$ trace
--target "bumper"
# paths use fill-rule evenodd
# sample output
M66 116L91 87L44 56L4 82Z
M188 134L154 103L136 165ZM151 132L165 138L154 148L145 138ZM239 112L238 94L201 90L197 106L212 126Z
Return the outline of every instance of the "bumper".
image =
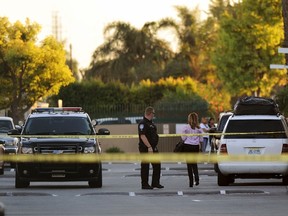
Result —
M13 154L11 155L16 154L17 150L17 148L9 148L5 147L4 150L4 154Z
M85 181L90 180L97 179L102 171L101 168L101 163L95 163L91 164L83 163L78 164L70 163L62 163L58 164L52 163L16 163L16 167L18 175L22 180L37 181Z
M237 175L238 174L248 174L259 175L263 174L280 175L288 175L288 163L278 162L259 162L255 163L247 162L248 163L242 162L231 162L229 163L218 163L218 167L220 171L223 175L228 175L233 174Z

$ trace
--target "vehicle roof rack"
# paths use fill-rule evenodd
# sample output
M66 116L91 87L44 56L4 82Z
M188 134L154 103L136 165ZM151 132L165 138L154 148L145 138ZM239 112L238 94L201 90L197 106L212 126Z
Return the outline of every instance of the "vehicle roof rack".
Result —
M50 107L46 108L37 108L33 109L31 113L42 113L46 112L50 113L61 112L83 112L85 111L81 108L83 107Z

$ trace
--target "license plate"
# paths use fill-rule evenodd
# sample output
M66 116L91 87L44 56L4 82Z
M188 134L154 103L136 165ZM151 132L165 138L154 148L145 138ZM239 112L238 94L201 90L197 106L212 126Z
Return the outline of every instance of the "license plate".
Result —
M261 149L257 148L249 148L248 151L248 155L260 155L261 153Z
M62 154L63 152L63 150L53 150L53 154Z
M65 174L52 174L52 177L55 178L65 178Z

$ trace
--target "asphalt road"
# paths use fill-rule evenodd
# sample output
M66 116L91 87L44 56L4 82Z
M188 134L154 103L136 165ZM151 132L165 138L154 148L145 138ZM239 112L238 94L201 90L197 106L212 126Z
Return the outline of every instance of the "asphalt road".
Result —
M286 216L288 211L288 191L287 186L283 186L280 179L244 179L236 180L234 184L226 187L219 187L217 184L217 178L212 164L199 164L200 178L200 185L189 188L188 179L186 168L186 164L180 163L162 163L162 173L161 182L165 187L164 189L142 190L140 186L140 163L137 162L133 163L103 163L103 187L99 189L90 189L87 182L32 182L30 188L18 189L14 188L14 170L7 167L3 176L0 176L0 202L4 204L5 211L5 215L25 215L29 216L54 215L68 216L81 215L118 215L137 215L148 216L154 215L161 216L174 215L221 216L225 215L264 216Z

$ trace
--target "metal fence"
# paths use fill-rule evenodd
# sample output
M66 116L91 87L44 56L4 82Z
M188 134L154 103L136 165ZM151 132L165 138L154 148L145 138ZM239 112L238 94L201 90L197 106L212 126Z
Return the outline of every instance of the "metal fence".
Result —
M185 102L164 103L152 105L155 109L156 113L155 120L156 123L183 123L187 122L187 117L190 112L196 112L201 116L209 116L208 106L199 105L189 101ZM101 106L97 105L93 106L87 106L83 105L84 110L90 115L92 119L105 118L111 118L115 117L120 118L128 117L143 116L146 105L122 104L117 105L107 105Z

